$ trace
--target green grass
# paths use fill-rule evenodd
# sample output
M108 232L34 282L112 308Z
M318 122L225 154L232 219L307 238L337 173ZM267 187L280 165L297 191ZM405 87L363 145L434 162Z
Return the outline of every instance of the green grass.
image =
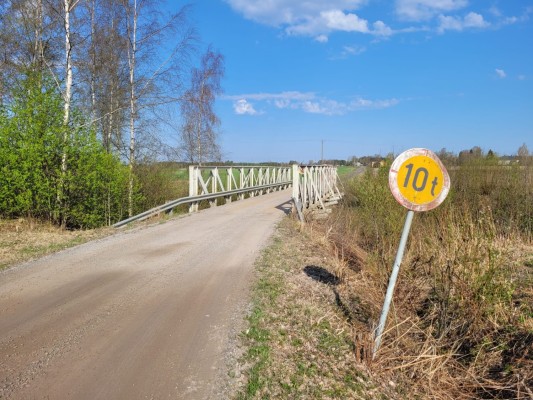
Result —
M340 178L341 178L346 175L348 175L353 172L354 172L356 168L352 166L338 166L337 168L337 172Z
M265 399L370 399L374 397L367 392L373 387L368 378L353 362L353 344L346 332L350 330L343 320L343 315L337 306L330 288L319 282L315 282L303 272L304 266L313 264L308 255L317 253L317 244L301 236L297 230L298 225L287 219L281 224L280 234L264 252L256 265L258 277L253 290L253 305L248 321L249 326L241 337L247 350L241 362L249 366L245 373L247 380L236 397L240 400ZM308 287L310 279L312 287Z
M268 269L268 261L277 250L281 243L278 238L263 254L261 261L257 264L257 268L260 274L253 291L253 303L252 310L248 318L249 327L243 335L249 345L245 358L247 362L251 362L252 366L248 373L248 378L246 386L242 392L238 395L237 399L253 399L256 394L268 383L264 376L264 371L270 366L271 338L272 336L269 327L264 324L265 319L269 312L269 308L274 304L282 289L283 283L274 271Z
M180 168L178 169L174 169L171 171L174 178L178 180L188 181L189 179L189 172L187 168Z

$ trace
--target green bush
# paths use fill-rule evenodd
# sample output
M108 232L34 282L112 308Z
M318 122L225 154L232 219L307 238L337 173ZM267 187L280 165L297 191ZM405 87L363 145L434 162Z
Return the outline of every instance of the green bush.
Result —
M65 126L63 122L63 100L55 84L50 77L39 74L28 74L10 94L10 101L0 109L0 216L8 218L24 216L47 220L74 228L93 228L118 221L126 215L128 169L114 156L105 152L95 135L79 112L73 111L74 116L70 125ZM66 155L67 165L66 174L62 174L61 167L63 151ZM63 141L67 130L67 142Z
M142 193L142 199L139 204L143 210L146 210L161 205L169 201L188 196L188 172L175 163L146 163L144 164L138 164L135 169L135 174L139 181L140 192Z

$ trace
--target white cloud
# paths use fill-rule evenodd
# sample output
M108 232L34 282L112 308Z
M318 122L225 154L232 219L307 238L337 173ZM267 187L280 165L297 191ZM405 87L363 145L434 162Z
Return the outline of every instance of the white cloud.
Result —
M373 33L378 36L390 36L395 32L382 21L379 20L373 23L373 29L374 27Z
M345 13L340 10L330 10L321 12L317 17L309 17L301 22L291 25L286 28L286 32L289 34L298 35L309 35L311 36L336 31L369 33L368 21L362 19L355 14L351 13Z
M453 11L461 9L468 5L468 0L396 0L396 12L401 19L412 21L421 21L428 20L441 13Z
M486 21L485 21L483 16L474 12L470 12L465 16L464 21L464 27L467 28L485 28L489 26L490 24Z
M241 115L255 115L259 114L254 108L252 104L250 103L245 99L242 98L234 102L233 106L236 114Z
M438 33L443 33L447 30L461 31L468 28L476 28L480 29L489 27L490 25L483 17L482 15L473 12L469 12L464 18L449 16L439 15L439 25L437 29Z
M447 30L455 30L459 31L463 29L462 22L459 18L451 16L446 16L440 15L439 18L439 23L438 31L442 33Z
M343 46L343 49L340 55L340 56L330 58L333 60L344 59L345 59L351 56L355 56L359 55L363 53L367 50L366 47L362 46L354 45L345 45L347 46Z
M318 102L317 102L306 101L301 104L301 109L309 113L321 114L332 115L332 113L336 110L330 109L326 109L326 108L321 106Z
M318 16L322 11L337 10L356 10L368 0L330 0L326 1L320 0L308 0L304 1L298 0L226 0L233 9L243 14L245 18L271 26L292 25L304 19Z
M344 51L346 55L359 55L366 51L366 49L365 47L357 46L344 46Z
M311 92L307 92L288 91L277 93L267 93L245 94L223 97L226 99L235 101L234 107L237 114L244 114L255 115L259 114L247 100L262 101L269 105L278 109L299 110L308 113L327 115L344 115L350 112L366 109L382 109L392 107L399 104L399 100L395 99L374 100L358 97L348 102L344 102L319 96Z
M332 30L336 30L348 32L362 32L366 33L369 31L368 27L368 23L366 20L359 18L356 14L350 13L345 13L340 10L331 10L329 11L321 12L321 18L324 20L326 27Z
M311 36L317 41L323 43L328 42L328 34L338 31L347 32L354 32L384 36L394 33L386 24L379 20L373 24L374 29L370 29L368 21L353 12L369 0L309 0L305 1L297 0L226 0L234 10L243 14L245 18L268 25L283 28L287 34Z
M494 5L490 7L488 11L489 11L489 13L496 17L501 17L502 15L502 14L500 10L497 6Z
M506 78L506 72L502 69L495 69L495 71L499 78L504 79L502 78Z
M374 43L393 35L424 31L443 33L447 31L463 31L468 29L499 28L503 26L528 21L533 13L533 7L526 7L522 15L512 16L505 16L497 5L487 5L485 16L469 10L474 2L469 0L396 0L389 2L394 9L396 16L402 21L413 21L413 27L393 28L381 20L370 20L365 18L363 6L369 5L371 0L225 0L234 10L250 20L278 28L288 35L308 36L320 43L328 43L331 34L338 32L351 32L374 36Z
M511 17L507 17L502 21L503 25L511 25L516 23L520 21L521 20L517 17L513 16Z

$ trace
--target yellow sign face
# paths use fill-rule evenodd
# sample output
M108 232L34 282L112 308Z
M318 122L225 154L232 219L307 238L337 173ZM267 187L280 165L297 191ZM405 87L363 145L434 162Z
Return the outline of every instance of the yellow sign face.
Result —
M411 149L401 154L396 159L391 167L389 174L389 185L394 196L400 204L414 211L425 211L436 207L444 200L449 190L450 182L448 174L445 168L435 154L429 150L425 149Z

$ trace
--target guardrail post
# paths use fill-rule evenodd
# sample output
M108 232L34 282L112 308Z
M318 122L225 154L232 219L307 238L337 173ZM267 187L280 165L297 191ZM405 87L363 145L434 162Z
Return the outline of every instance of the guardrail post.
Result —
M253 167L251 167L249 171L249 181L248 183L250 186L251 187L255 186L255 172L257 168ZM253 190L251 191L250 192L250 197L254 197L256 193L257 192ZM259 181L257 179L257 185L259 185Z
M300 222L304 223L302 194L300 183L300 167L296 164L291 165L293 170L287 169L287 174L290 175L292 171L292 173L292 196L295 208L297 212Z
M265 185L270 183L270 174L271 172L269 167L265 167L264 174L263 184ZM270 193L270 189L268 188L264 190L263 190L262 194L265 194Z
M244 187L245 175L244 177L245 172L244 168L240 168L239 171L239 189L243 189ZM238 197L239 200L243 200L245 196L244 192L243 194L239 194Z
M211 187L211 193L214 194L218 192L217 188L218 170L216 167L215 168L211 170L211 180L212 178ZM215 198L209 201L210 208L211 207L216 207L217 205L217 199Z
M196 167L191 165L190 167L189 165L189 197L193 197L198 195L198 180L196 174L197 170ZM191 202L189 208L189 213L196 212L198 211L198 202Z
M227 178L226 183L227 181L226 191L231 191L232 189L233 167L230 167L226 169L227 173ZM232 199L231 200L231 194L229 197L228 195L225 199L226 204L231 203Z

